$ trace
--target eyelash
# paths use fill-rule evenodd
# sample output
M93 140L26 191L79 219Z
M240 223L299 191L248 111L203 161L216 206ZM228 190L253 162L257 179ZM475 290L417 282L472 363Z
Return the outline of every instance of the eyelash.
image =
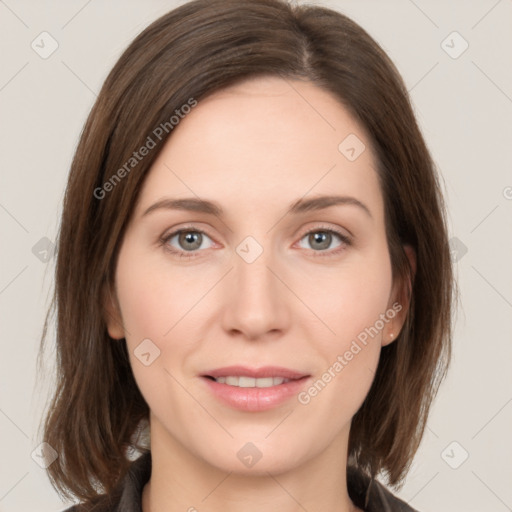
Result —
M319 232L337 235L341 241L341 245L333 250L325 250L315 251L311 249L313 253L313 257L319 257L326 258L333 257L344 251L347 247L352 245L352 238L333 228L323 226L319 226L306 232L300 237L299 241L311 234ZM182 228L162 237L159 242L165 250L170 253L181 258L194 258L200 251L197 250L193 251L182 251L171 248L168 243L176 235L183 233L199 233L208 237L211 238L205 231L192 227L188 227Z

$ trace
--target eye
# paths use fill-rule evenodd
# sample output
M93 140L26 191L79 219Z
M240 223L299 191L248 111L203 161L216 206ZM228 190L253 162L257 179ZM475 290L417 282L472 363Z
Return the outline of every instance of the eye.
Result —
M179 257L190 258L197 256L201 249L207 249L213 247L214 243L210 237L203 231L198 229L182 228L162 237L160 241L165 250ZM351 245L352 241L350 237L334 229L330 228L319 227L305 233L299 241L299 247L308 249L309 248L314 252L313 256L324 256L322 257L334 256L343 251L346 247ZM304 247L304 242L310 246ZM333 246L333 242L338 242Z
M206 249L212 247L213 244L208 245L207 241L211 239L205 232L197 229L180 229L163 237L161 242L167 250L181 257L192 257L201 249Z
M329 228L318 228L309 231L300 239L299 246L303 248L309 248L318 253L328 252L325 256L330 255L335 255L345 249L345 247L351 245L351 239L346 235L336 230ZM308 247L304 247L304 242L310 246ZM331 245L337 241L336 245ZM325 254L316 254L320 256ZM336 249L334 250L328 250L329 249Z

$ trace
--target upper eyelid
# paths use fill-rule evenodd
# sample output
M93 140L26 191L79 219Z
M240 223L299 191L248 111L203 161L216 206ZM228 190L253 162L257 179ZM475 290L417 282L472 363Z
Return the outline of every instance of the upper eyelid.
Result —
M207 230L191 226L187 227L182 227L175 229L167 231L162 235L161 240L167 240L183 232L198 232L207 235L210 239L215 240L215 238L209 234Z

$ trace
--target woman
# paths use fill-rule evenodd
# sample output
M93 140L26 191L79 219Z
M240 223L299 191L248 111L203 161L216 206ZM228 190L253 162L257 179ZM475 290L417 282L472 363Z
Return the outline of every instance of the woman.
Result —
M155 21L133 41L110 72L86 123L71 168L60 229L54 303L57 314L58 383L44 423L43 439L59 454L47 471L56 490L83 503L67 510L175 511L180 510L378 511L413 510L376 479L378 475L397 489L404 478L423 434L431 402L446 371L450 355L452 275L443 200L432 161L418 127L402 80L389 58L361 27L340 13L319 6L293 6L281 0L196 0L183 5Z

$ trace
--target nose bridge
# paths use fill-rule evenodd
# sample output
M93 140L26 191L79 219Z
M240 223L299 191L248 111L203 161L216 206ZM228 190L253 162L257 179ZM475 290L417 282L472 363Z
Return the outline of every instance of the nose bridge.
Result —
M279 288L280 282L269 269L275 266L275 260L269 243L265 247L253 237L247 237L236 247L233 262L233 272L234 286L230 294L230 304L226 305L225 327L229 330L237 330L243 332L249 337L254 338L262 335L271 330L283 329L288 317L286 299Z
M236 247L235 269L234 269L237 282L238 294L238 300L243 300L247 298L252 301L258 301L262 300L266 304L270 304L276 295L275 284L275 278L268 267L272 268L273 257L271 248L268 242L264 248L263 243L259 243L254 237L248 237Z

